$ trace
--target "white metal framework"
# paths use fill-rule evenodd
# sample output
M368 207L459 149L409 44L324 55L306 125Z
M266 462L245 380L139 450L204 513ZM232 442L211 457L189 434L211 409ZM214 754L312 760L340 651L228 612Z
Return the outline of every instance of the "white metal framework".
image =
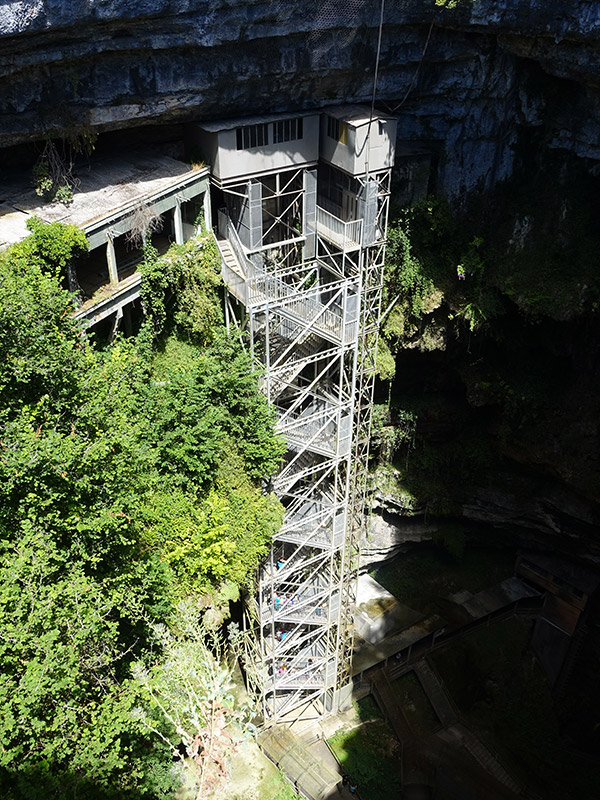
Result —
M243 328L252 356L263 373L264 391L277 413L277 428L289 444L286 460L271 486L286 508L284 523L258 576L256 594L248 602L248 622L255 635L248 637L247 679L260 701L264 720L288 720L303 714L319 716L335 711L349 699L353 626L350 612L355 598L360 532L364 519L366 475L389 194L390 169L354 177L330 164L306 165L219 183L218 242L222 256L228 324Z

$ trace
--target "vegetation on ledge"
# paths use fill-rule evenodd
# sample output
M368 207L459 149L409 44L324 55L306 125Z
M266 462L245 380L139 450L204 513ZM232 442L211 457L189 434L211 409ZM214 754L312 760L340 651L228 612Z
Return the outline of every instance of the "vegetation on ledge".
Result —
M556 153L542 164L529 157L510 183L496 187L493 197L472 198L461 210L452 210L445 201L432 198L395 213L389 233L382 333L378 362L379 376L387 382L387 419L376 430L379 460L393 463L405 489L427 513L461 517L464 504L480 493L512 497L548 491L586 498L585 503L598 504L600 473L597 460L598 416L597 318L600 307L600 284L595 263L600 237L593 201L597 180ZM413 431L406 437L408 419Z

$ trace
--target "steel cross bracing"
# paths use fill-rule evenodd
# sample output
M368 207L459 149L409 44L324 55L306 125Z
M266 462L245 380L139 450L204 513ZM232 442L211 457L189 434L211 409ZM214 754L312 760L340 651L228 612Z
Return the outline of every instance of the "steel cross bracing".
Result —
M352 639L351 608L355 598L360 533L364 522L366 476L389 187L389 171L368 177L369 190L375 198L369 235L362 220L342 221L307 194L315 171L308 168L288 170L222 187L226 209L219 213L218 239L227 289L226 310L228 323L244 329L248 348L261 372L263 389L277 413L277 428L288 444L287 457L271 485L286 509L283 525L257 577L255 596L248 603L247 615L253 635L247 637L246 668L249 682L260 701L264 720L280 721L304 712L318 716L337 710L350 685ZM367 190L366 178L357 191Z

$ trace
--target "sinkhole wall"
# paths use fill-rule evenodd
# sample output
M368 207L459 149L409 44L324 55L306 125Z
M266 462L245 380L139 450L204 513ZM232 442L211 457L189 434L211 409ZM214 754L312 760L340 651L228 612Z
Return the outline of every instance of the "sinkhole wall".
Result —
M100 130L304 108L370 100L379 20L379 4L359 0L124 0L8 0L0 4L0 147L38 139L48 132L82 128ZM490 186L511 174L522 129L536 129L549 147L567 149L586 160L600 160L600 3L588 0L461 0L455 9L437 7L433 0L386 0L377 98L400 117L399 137L434 153L438 186L451 196Z

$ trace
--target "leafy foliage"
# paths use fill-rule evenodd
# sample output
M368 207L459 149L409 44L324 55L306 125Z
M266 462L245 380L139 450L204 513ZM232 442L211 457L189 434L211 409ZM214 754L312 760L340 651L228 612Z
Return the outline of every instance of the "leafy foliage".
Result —
M168 305L173 304L170 321L181 335L199 344L205 344L211 341L215 333L222 325L222 314L218 296L220 264L217 247L211 234L189 240L185 245L173 245L165 256L159 258L156 250L150 245L146 245L144 262L141 268L142 280L141 295L148 317L152 322L154 335L158 336L165 331L168 319Z
M435 5L439 7L450 9L454 9L461 6L461 0L435 0ZM469 2L473 3L477 0L469 0Z
M272 417L241 349L227 338L221 322L215 269L209 239L179 250L167 270L168 279L149 301L163 335L157 340L145 326L138 340L120 341L98 351L70 314L74 305L59 276L86 242L75 229L32 223L32 236L0 255L0 595L0 703L5 712L0 720L0 784L12 798L69 798L85 792L94 797L153 798L172 796L174 785L170 751L162 738L158 743L132 711L139 705L140 684L131 680L132 664L162 663L164 642L155 640L155 625L170 619L176 603L185 597L205 606L235 595L236 587L248 583L283 514L279 502L261 492L257 480L275 470L284 447L273 434ZM196 299L206 314L185 315ZM164 719L156 725L168 732Z
M413 448L416 426L416 418L414 414L408 411L398 410L391 411L386 405L374 405L373 410L373 416L371 437L373 446L379 457L384 462L391 463L397 450L403 446L409 449Z
M424 310L427 297L433 290L434 286L432 278L427 275L421 262L414 256L408 234L399 224L390 230L388 237L387 268L387 291L389 295L402 294L402 301L413 316L418 317Z
M170 630L165 627L155 627L155 633L161 642L162 662L149 670L141 664L134 665L136 678L142 689L142 705L137 708L137 715L144 725L168 746L181 768L183 789L180 793L181 799L202 800L220 787L227 775L226 763L243 739L254 731L250 722L253 712L252 707L236 704L232 692L233 662L231 658L241 647L239 632L231 625L230 632L231 653L220 635L207 629L197 621L197 609L192 605L181 604L178 609L178 626ZM162 731L157 723L157 717L168 724Z
M432 512L458 513L467 493L519 464L528 463L537 471L555 475L591 499L597 496L598 474L582 465L593 461L593 455L582 459L581 419L595 420L594 372L581 336L597 315L600 282L595 268L598 234L595 206L596 181L569 157L553 155L542 163L531 157L531 148L518 174L504 185L496 187L494 197L472 199L460 210L451 210L445 202L430 198L398 213L391 227L385 293L388 312L384 319L380 376L391 378L391 360L411 370L415 360L410 351L437 351L439 368L433 371L433 361L422 360L420 376L413 371L411 388L389 387L390 404L416 414L419 420L414 448L401 454L387 446L379 454L392 453L404 486ZM438 407L441 392L444 397L443 409Z
M394 354L393 355L386 339L380 336L378 343L377 351L376 372L379 378L384 381L390 381L395 375L396 367Z
M21 408L40 403L55 412L58 408L71 407L81 376L82 358L77 356L83 344L76 325L69 316L73 306L69 295L58 287L57 271L63 267L77 250L84 250L77 229L67 228L56 244L51 234L58 229L50 225L51 231L42 231L39 220L29 220L34 233L19 244L0 254L0 363L0 413L10 414ZM83 236L86 250L88 244Z
M407 343L425 349L437 346L439 342L431 326L435 326L436 312L443 326L455 319L459 326L466 324L471 332L481 329L501 311L497 289L485 278L485 242L481 236L473 233L470 226L453 213L445 202L430 198L402 211L389 229L385 293L388 303L393 303L393 309L385 321L383 335L390 345L392 353Z
M401 780L401 771L398 741L387 723L382 720L376 719L349 731L342 729L338 731L327 742L353 783L357 785L360 796L368 800L375 800L387 794L393 796L400 792Z

